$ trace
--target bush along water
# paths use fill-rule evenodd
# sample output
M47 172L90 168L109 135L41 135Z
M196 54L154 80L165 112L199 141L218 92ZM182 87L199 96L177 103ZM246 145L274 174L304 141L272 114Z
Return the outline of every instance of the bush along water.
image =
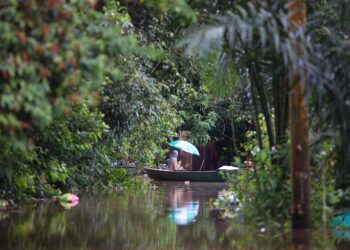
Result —
M138 185L139 181L129 178L136 173L140 166L157 164L164 161L168 141L176 135L175 131L188 115L179 115L177 108L182 102L180 93L187 97L188 102L203 99L197 96L197 90L191 87L193 83L182 76L184 70L175 65L169 49L158 41L147 41L139 29L135 29L127 10L114 1L92 1L88 4L77 1L70 2L50 1L43 3L39 1L19 2L10 1L0 7L2 17L0 25L4 30L1 36L5 42L0 45L3 52L2 67L0 71L0 165L0 197L23 199L34 197L51 197L67 192L75 192L79 190L108 188L118 186ZM162 71L162 64L175 66L166 75ZM183 87L176 86L168 92L169 86L168 80ZM203 104L198 101L198 109L202 110ZM187 113L193 112L193 107L188 107ZM32 22L36 25L24 25ZM186 91L190 89L190 97Z
M100 112L95 110L91 110L85 105L79 105L75 107L70 115L57 117L54 124L50 126L46 132L37 138L38 144L30 151L12 152L8 155L16 166L13 170L12 175L8 177L6 181L1 182L2 196L13 197L20 199L32 197L50 197L59 195L63 192L72 192L113 187L123 185L129 185L131 175L125 168L133 164L127 160L122 167L112 163L116 152L110 149L114 146L105 138L105 134L110 130L108 126L102 119L104 115Z
M64 192L74 192L79 190L138 185L139 181L129 178L137 173L140 166L153 165L163 160L167 143L175 134L175 130L180 125L181 119L174 107L172 99L162 93L167 84L162 80L174 78L175 72L171 72L163 78L155 73L162 53L158 42L147 41L139 29L135 29L127 10L114 1L91 1L87 4L79 1L31 1L27 2L15 1L6 1L0 8L1 16L0 27L5 31L0 34L3 42L0 46L2 54L0 73L0 197L23 199L33 197L51 197Z
M99 2L91 1L87 4L79 1L6 1L0 7L1 17L0 26L1 31L0 95L0 196L21 199L32 197L51 197L66 191L72 191L120 185L128 181L130 175L127 170L111 164L118 156L113 149L116 145L115 140L108 137L110 130L103 120L103 114L95 108L102 98L98 95L105 75L115 82L123 77L122 66L126 62L125 56L140 55L152 58L154 49L142 45L139 36L133 31L128 32L128 27L132 27L128 15L117 8L113 1Z
M242 154L242 158L251 161L254 165L241 172L241 175L227 176L230 189L218 200L213 202L214 207L225 209L223 215L228 218L237 218L241 221L255 222L261 228L267 228L290 229L290 216L291 200L285 198L291 196L291 187L290 172L288 168L288 144L280 145L279 147L270 149L267 145L267 135L265 127L262 125L262 134L264 149L259 148L255 131L246 131L246 141L243 146L246 152ZM326 228L330 226L329 219L335 209L340 203L340 201L344 203L349 202L349 194L348 190L337 189L333 178L334 164L333 156L335 147L331 140L320 143L311 145L312 154L311 163L311 185L313 224L314 226ZM236 158L235 164L242 165L240 159ZM234 202L231 201L234 196Z

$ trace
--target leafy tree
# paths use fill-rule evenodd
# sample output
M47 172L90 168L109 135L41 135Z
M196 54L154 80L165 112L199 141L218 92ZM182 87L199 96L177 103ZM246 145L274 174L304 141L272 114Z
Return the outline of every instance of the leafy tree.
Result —
M322 147L324 142L330 143L334 145L333 150L328 151L336 161L335 168L335 173L336 182L338 187L347 188L350 180L349 165L349 149L348 139L350 135L349 132L349 91L349 43L350 30L349 29L349 17L344 14L348 12L349 6L343 1L338 2L310 1L309 6L310 12L309 31L312 35L312 40L314 44L314 52L311 59L315 66L318 70L318 74L313 76L310 80L311 84L309 92L311 97L312 110L312 127L315 136L313 142L315 150Z
M199 70L193 60L190 60L171 48L174 44L174 38L178 37L180 30L174 21L178 17L171 11L168 13L161 13L156 5L151 6L151 1L142 6L142 2L137 4L133 2L122 3L126 5L132 21L135 26L142 28L142 34L146 34L147 40L157 45L163 55L163 58L152 61L146 61L140 62L145 69L145 73L151 78L156 80L162 95L182 119L182 124L177 124L177 129L187 129L192 131L190 140L197 144L204 145L209 141L209 133L215 122L215 115L209 104L211 100L208 90L204 85L199 73ZM149 12L136 12L140 9L146 9L150 11L155 11L155 17L148 16ZM196 121L200 121L202 125L202 129L198 129ZM144 26L148 23L147 27Z
M74 187L67 184L68 176L74 180L78 176L89 175L83 165L94 162L95 166L89 172L93 173L83 185L80 181L80 186L88 186L92 180L97 180L102 172L107 171L115 154L99 144L107 131L99 131L99 126L103 123L99 112L95 119L96 124L90 124L89 120L95 115L86 108L83 112L72 111L72 107L81 104L95 105L101 100L97 89L102 88L105 76L113 82L122 79L123 75L121 70L125 57L117 55L127 55L153 56L152 50L141 46L139 38L129 31L127 15L110 6L114 2L102 3L98 1L91 1L87 4L80 1L41 1L7 1L0 4L1 19L0 24L2 42L0 46L1 59L0 90L0 128L1 134L0 167L1 189L32 195L50 195L52 188ZM89 158L85 151L96 152ZM55 148L59 142L63 144L60 149ZM74 127L67 124L73 119ZM51 123L58 127L50 127ZM98 168L99 163L102 167Z
M120 81L108 81L103 90L103 99L101 103L101 109L106 116L105 120L110 125L113 135L118 142L119 157L128 157L135 160L136 159L145 164L153 164L154 159L158 161L163 158L163 152L160 147L167 143L174 134L175 129L179 125L180 120L175 109L170 104L161 94L162 85L145 72L146 67L139 62L135 57L133 62L129 57L129 61L135 64L130 63L124 71L129 73L130 77L126 77Z
M264 148L262 130L259 120L259 113L263 113L269 144L267 152L276 147L286 142L287 123L288 119L286 114L288 97L288 85L297 74L304 83L308 76L304 72L313 73L312 64L308 59L310 44L302 29L296 31L290 36L288 26L288 18L284 5L268 3L243 3L234 7L233 12L224 16L216 17L216 22L212 23L208 28L189 36L190 42L185 41L186 48L189 52L198 47L203 55L208 55L213 47L221 52L220 62L224 61L226 65L234 65L233 72L238 72L242 80L250 85L250 94L252 102L254 120L260 149ZM266 171L258 172L257 168L265 170L274 165L263 159L256 158L257 166L254 170L256 174L254 179L255 185L253 189L256 204L263 204L257 200L269 187L273 189L279 187L285 190L284 181L287 177L287 171L278 177L280 181L264 187L261 186L261 181L269 179L263 176ZM273 211L276 203L272 202L268 206ZM272 112L274 112L275 124L272 119ZM266 152L262 151L266 157ZM281 162L282 157L277 162Z

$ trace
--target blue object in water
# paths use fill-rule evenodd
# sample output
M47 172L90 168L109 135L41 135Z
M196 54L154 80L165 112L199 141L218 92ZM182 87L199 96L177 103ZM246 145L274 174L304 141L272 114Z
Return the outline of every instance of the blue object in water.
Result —
M331 224L332 226L337 228L337 230L334 230L332 234L333 234L333 236L337 238L342 239L350 240L350 211L344 211L344 212L334 215L332 219L331 220Z
M349 228L350 230L350 211L346 211L336 215L334 215L331 221L331 225L335 227Z
M346 231L345 229L345 231L341 230L337 230L333 231L332 235L337 238L339 239L343 239L350 240L350 231Z

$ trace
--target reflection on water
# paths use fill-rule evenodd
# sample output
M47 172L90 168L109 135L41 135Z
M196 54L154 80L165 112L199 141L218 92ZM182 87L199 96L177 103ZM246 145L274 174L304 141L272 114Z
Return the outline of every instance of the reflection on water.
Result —
M187 225L194 222L195 221L198 214L199 206L199 201L190 201L192 202L188 202L181 207L170 208L170 212L169 217L171 221L176 223L178 225Z
M59 200L59 202L62 207L66 209L70 209L78 205L79 203L79 201L77 200L70 202L69 202L66 200Z
M297 229L292 231L292 241L293 249L298 250L305 250L312 249L311 244L311 229Z
M193 200L193 192L187 185L181 186L171 185L169 188L168 195L170 202L170 206L168 218L173 222L179 225L187 225L191 223L195 222L199 211L199 200Z
M122 191L96 195L92 194L80 194L80 204L67 210L57 201L39 204L34 207L22 209L12 213L0 213L0 249L143 249L260 249L291 249L293 245L291 234L275 236L271 237L268 232L254 231L239 223L215 219L208 205L209 199L218 197L218 193L225 187L220 183L193 183L187 184L174 182L154 182L159 187L155 190L139 191ZM329 238L325 241L317 233L313 233L311 244L314 249L348 249L348 241L340 239L336 240ZM297 246L301 246L302 239Z

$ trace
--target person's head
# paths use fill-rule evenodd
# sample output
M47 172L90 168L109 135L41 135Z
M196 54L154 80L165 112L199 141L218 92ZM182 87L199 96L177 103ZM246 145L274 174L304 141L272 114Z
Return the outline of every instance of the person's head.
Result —
M177 150L173 150L170 155L170 158L176 158L177 160L178 156L178 151Z

